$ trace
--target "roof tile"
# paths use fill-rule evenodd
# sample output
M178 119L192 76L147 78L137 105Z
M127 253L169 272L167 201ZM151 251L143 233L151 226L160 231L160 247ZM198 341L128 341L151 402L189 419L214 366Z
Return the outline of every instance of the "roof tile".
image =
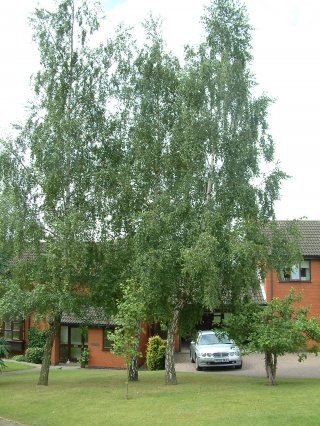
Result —
M298 220L294 221L297 225L301 235L301 244L302 254L305 256L313 256L317 257L320 256L320 221L312 220ZM285 226L290 221L276 221L281 226Z

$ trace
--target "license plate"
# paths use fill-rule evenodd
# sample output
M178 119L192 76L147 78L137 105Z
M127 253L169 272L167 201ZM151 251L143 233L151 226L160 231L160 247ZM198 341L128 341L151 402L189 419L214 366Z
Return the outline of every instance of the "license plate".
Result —
M213 361L216 363L224 363L229 362L229 359L225 358L220 358L222 359L217 359Z

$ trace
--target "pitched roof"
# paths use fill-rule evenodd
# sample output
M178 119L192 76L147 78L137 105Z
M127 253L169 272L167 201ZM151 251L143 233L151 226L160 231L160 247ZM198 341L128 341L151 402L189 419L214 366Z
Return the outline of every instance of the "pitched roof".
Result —
M267 302L266 296L264 288L263 283L261 283L259 289L253 291L253 301L258 304L261 305L265 305Z
M113 320L107 318L103 311L92 307L86 310L86 312L81 315L72 313L62 313L61 324L64 325L78 325L99 326L113 326L114 324Z
M293 222L297 225L301 235L301 247L303 256L320 257L320 221L310 220L298 220ZM290 221L276 221L281 226L285 226Z

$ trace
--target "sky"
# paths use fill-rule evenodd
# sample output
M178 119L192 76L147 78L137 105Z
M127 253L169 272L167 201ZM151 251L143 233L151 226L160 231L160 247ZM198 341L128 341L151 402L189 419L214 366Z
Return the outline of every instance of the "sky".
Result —
M276 219L301 219L320 220L319 171L320 151L318 124L320 120L320 0L243 0L249 15L250 22L254 29L252 35L253 60L251 70L255 74L257 83L256 94L265 93L275 101L270 109L268 122L276 147L276 156L282 169L292 177L283 183L281 191L281 199L275 203ZM1 0L0 5L0 135L5 136L11 133L11 123L16 123L24 119L26 112L27 100L31 98L30 77L38 68L38 59L37 50L32 41L32 33L27 20L36 5L47 7L53 5L53 0ZM210 0L103 0L102 4L106 15L106 25L112 27L121 22L130 25L137 25L147 17L150 12L163 19L163 29L168 48L177 55L182 55L184 44L196 44L200 41L202 28L199 22L204 6Z

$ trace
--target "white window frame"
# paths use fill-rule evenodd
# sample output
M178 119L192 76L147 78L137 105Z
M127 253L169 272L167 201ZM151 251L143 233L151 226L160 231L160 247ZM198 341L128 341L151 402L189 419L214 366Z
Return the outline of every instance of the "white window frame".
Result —
M280 282L310 282L311 280L311 264L310 260L305 260L289 268L284 269L280 277ZM303 268L309 271L309 273L306 277L301 275L303 274L301 272ZM290 274L290 278L285 278L285 275L287 275Z

